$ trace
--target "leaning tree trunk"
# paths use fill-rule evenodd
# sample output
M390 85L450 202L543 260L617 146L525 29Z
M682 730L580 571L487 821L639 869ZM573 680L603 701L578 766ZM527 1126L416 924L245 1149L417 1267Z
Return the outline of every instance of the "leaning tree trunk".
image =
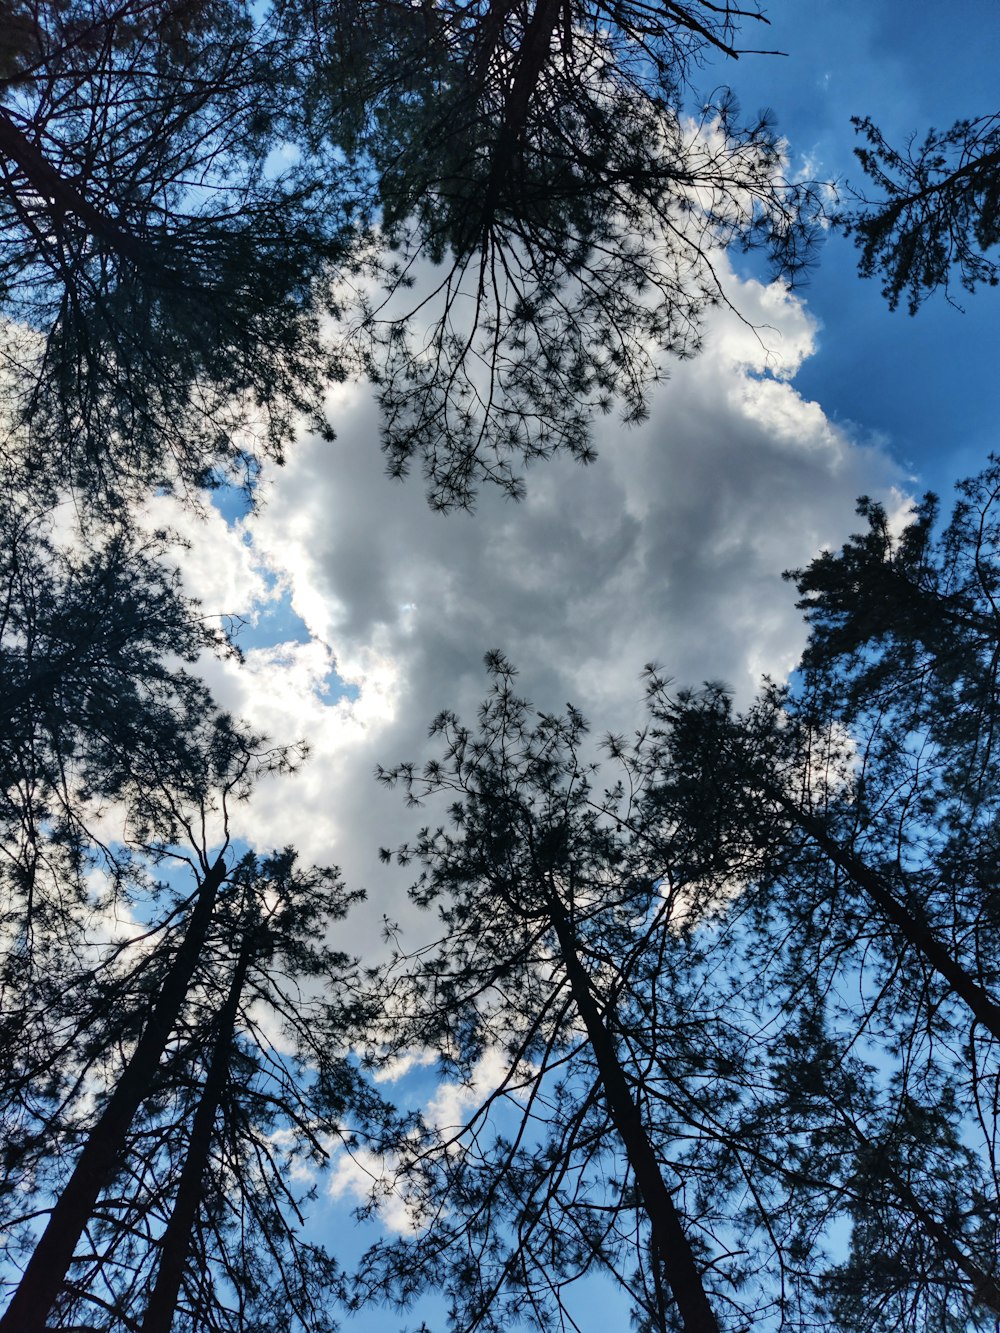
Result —
M208 930L219 889L226 879L227 868L221 856L202 880L185 935L164 980L159 997L130 1058L97 1123L93 1127L73 1171L56 1202L0 1324L0 1333L44 1333L47 1318L61 1291L77 1245L102 1189L120 1161L131 1122L149 1093L164 1050L181 1011Z
M994 1037L1000 1040L1000 1007L951 954L926 924L915 916L911 909L898 900L887 881L853 853L844 848L830 835L822 821L801 808L777 790L768 786L765 792L821 850L840 869L866 894L912 948L921 954Z
M193 1119L190 1139L171 1214L160 1243L161 1256L154 1288L149 1298L140 1333L168 1333L173 1323L185 1266L190 1253L193 1230L202 1198L201 1186L211 1147L215 1122L228 1076L238 1009L248 970L253 958L254 933L251 926L245 934L225 1005L219 1015L209 1066L201 1096Z
M580 961L573 933L563 905L553 893L549 900L549 910L575 1003L593 1049L606 1103L633 1170L651 1228L653 1247L681 1317L685 1333L719 1333L719 1327L703 1285L701 1274L637 1107L629 1089L613 1041L593 995L587 973Z
M99 210L45 158L41 151L24 135L5 110L0 107L0 153L16 164L24 174L31 188L41 197L50 201L55 211L60 214L71 213L84 223L91 235L100 242L109 246L121 256L137 264L149 263L150 255L146 246Z
M972 1297L976 1303L987 1307L994 1319L1000 1317L1000 1284L995 1276L987 1272L973 1260L958 1246L945 1226L924 1209L908 1189L900 1178L894 1178L894 1186L918 1220L942 1251L969 1280Z

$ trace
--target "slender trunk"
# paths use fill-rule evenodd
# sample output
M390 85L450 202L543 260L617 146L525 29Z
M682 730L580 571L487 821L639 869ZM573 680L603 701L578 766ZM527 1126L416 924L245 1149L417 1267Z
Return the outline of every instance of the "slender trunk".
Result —
M472 71L472 82L477 96L482 94L485 89L490 64L500 40L506 22L515 8L516 0L491 0L486 14L476 25L475 41L476 45Z
M49 1313L61 1291L79 1239L102 1190L121 1158L129 1127L150 1090L159 1062L183 1005L205 938L219 890L228 872L221 856L202 881L184 938L167 973L159 997L115 1089L88 1138L75 1167L52 1211L0 1325L0 1333L43 1333Z
M928 1212L902 1179L894 1171L890 1175L894 1187L904 1203L942 1250L970 1281L973 1297L979 1303L986 1306L995 1315L1000 1315L1000 1285L995 1277L988 1274L960 1248L944 1225Z
M550 56L551 40L560 18L561 0L536 0L535 10L525 28L512 83L504 102L503 115L498 134L482 206L478 213L488 230L504 190L523 136L531 105L542 72Z
M578 955L573 934L563 906L553 894L549 903L552 921L576 1006L593 1049L609 1112L624 1145L651 1226L653 1245L681 1317L685 1333L718 1333L719 1327L703 1286L701 1275L635 1102L632 1097L612 1039L592 993L588 977Z
M832 838L821 821L799 807L776 789L768 787L766 792L785 812L857 886L865 891L886 918L968 1006L975 1018L1000 1040L1000 1007L949 952L928 927L906 906L898 900L885 879Z
M80 219L94 237L108 245L124 258L138 264L148 263L151 257L145 245L120 227L86 199L74 185L65 179L18 127L4 109L0 108L0 152L14 162L24 173L35 192L43 198L50 200L62 214L71 213Z
M562 11L560 0L536 0L535 10L525 28L512 85L504 106L501 144L508 143L512 146L520 141L527 122L532 97L535 93L543 70L550 59L552 36L559 22Z
M249 928L245 935L226 1002L220 1014L204 1087L193 1120L187 1153L181 1173L173 1208L160 1244L161 1254L155 1285L149 1298L140 1333L169 1333L174 1318L184 1270L190 1251L193 1231L202 1196L201 1186L210 1151L216 1118L228 1075L237 1013L253 951L253 932Z
M974 1299L986 1306L995 1314L1000 1314L1000 1285L995 1277L986 1272L959 1247L948 1228L932 1215L904 1179L889 1164L884 1155L879 1155L879 1166L891 1182L892 1188L901 1201L903 1207L911 1212L937 1244L940 1249L970 1281ZM878 1153L877 1149L859 1127L854 1117L842 1107L837 1107L840 1121L869 1153ZM852 1190L855 1198L864 1199L865 1190Z

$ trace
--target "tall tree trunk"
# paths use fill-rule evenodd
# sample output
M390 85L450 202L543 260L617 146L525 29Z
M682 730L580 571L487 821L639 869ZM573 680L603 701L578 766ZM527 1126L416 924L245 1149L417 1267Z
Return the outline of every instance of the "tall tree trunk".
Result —
M995 1277L984 1270L962 1250L946 1226L932 1215L901 1176L883 1163L883 1167L891 1180L892 1186L902 1201L942 1251L969 1280L974 1299L979 1303L986 1306L995 1316L1000 1315L1000 1284ZM871 1146L852 1122L848 1121L851 1129L867 1146Z
M154 1009L106 1107L91 1132L69 1179L53 1209L0 1325L0 1333L43 1333L50 1310L60 1294L79 1239L102 1190L121 1159L129 1127L150 1090L160 1060L183 1005L207 933L219 889L226 879L227 867L221 856L202 880L184 938L167 973Z
M561 0L536 0L534 11L524 30L512 84L505 97L502 114L483 202L478 214L489 231L494 215L520 148L531 105L542 72L550 56L551 41L562 11Z
M254 931L248 928L244 937L226 1002L217 1020L217 1029L204 1086L193 1120L186 1158L182 1169L172 1212L160 1243L161 1255L155 1284L148 1302L140 1333L169 1333L175 1315L185 1264L190 1253L193 1230L202 1198L201 1186L211 1147L215 1121L229 1072L237 1012L253 953Z
M766 792L780 807L858 887L865 891L885 917L967 1005L974 1015L996 1038L1000 1039L1000 1007L949 952L925 923L916 917L910 908L898 900L887 881L858 857L844 848L828 833L823 822L801 808L776 789L768 786Z
M651 1226L654 1251L659 1260L687 1333L719 1333L719 1327L703 1286L701 1275L640 1115L625 1079L614 1043L591 991L588 975L580 961L572 929L560 900L553 893L549 899L549 910L576 1007L585 1028L595 1056L607 1106L625 1148Z

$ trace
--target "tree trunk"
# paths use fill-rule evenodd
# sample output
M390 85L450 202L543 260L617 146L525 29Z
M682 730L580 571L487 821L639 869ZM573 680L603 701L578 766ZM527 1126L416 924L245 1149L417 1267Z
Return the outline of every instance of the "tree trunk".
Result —
M0 107L0 152L16 163L37 195L49 200L61 214L71 213L83 222L92 236L109 246L121 256L137 264L148 264L151 258L147 246L121 228L87 200L74 185L65 179L30 141L10 118L7 112Z
M121 1159L129 1127L150 1090L159 1062L183 1005L207 933L219 889L226 879L227 867L220 856L201 883L184 938L167 973L159 997L117 1085L88 1138L75 1167L52 1211L0 1325L0 1333L44 1333L47 1317L61 1291L79 1239L102 1190Z
M891 1171L892 1184L904 1203L942 1250L969 1280L973 1297L978 1303L984 1305L996 1316L1000 1316L1000 1285L995 1277L987 1273L961 1249L945 1226L928 1212L902 1178Z
M1000 1282L982 1268L962 1250L947 1227L930 1213L904 1178L898 1174L881 1153L878 1165L891 1182L892 1188L901 1201L902 1207L909 1210L943 1252L969 1280L974 1300L988 1307L995 1315L1000 1315ZM845 1108L838 1106L837 1111L841 1122L869 1153L877 1153L877 1149L859 1127L855 1119ZM863 1198L864 1192L856 1191L854 1197ZM811 1180L811 1184L823 1184Z
M160 1243L161 1256L154 1288L149 1298L140 1333L169 1333L174 1318L184 1270L190 1252L192 1233L202 1198L201 1186L211 1147L215 1121L228 1075L237 1013L249 966L252 960L254 937L251 928L245 934L225 1006L220 1014L205 1084L193 1120L187 1154L183 1165L172 1212Z
M699 1269L670 1194L664 1182L658 1162L623 1073L615 1046L591 991L589 979L577 953L574 936L562 904L553 893L549 901L550 914L575 1003L593 1049L607 1106L624 1146L637 1182L652 1232L653 1245L682 1320L685 1333L719 1333L719 1327L706 1294Z
M775 789L768 787L766 792L780 807L858 887L865 891L887 919L968 1006L978 1020L1000 1041L1000 1007L948 951L927 926L899 901L886 881L856 856L842 847L827 831L822 821L802 809Z

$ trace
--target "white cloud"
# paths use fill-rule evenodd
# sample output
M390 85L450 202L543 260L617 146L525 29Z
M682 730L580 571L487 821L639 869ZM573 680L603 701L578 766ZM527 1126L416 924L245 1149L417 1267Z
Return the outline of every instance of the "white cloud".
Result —
M185 594L200 601L202 614L211 620L246 617L252 624L261 608L281 594L280 584L270 586L263 557L253 549L242 524L228 525L218 511L210 504L195 512L174 496L164 494L149 498L140 520L149 530L165 530L185 546L180 564Z
M366 1149L355 1149L338 1155L330 1171L328 1193L332 1200L352 1200L364 1207L377 1199L377 1217L387 1230L398 1235L411 1235L421 1229L417 1209L408 1202L405 1193L392 1191L392 1167L380 1156Z
M435 1052L429 1049L407 1051L407 1052L389 1061L374 1074L373 1079L375 1083L384 1083L397 1082L416 1069L428 1067L436 1062L437 1056Z
M213 524L207 554L192 533L200 577L210 563L214 608L247 611L255 596L269 596L261 568L277 575L312 641L256 649L247 635L247 664L211 663L209 680L221 701L279 740L307 739L313 755L296 777L270 784L246 811L240 832L260 847L293 842L305 859L340 863L351 886L368 885L371 902L348 922L351 947L372 947L379 938L383 914L409 921L401 875L378 865L377 847L403 841L419 817L371 779L375 765L426 757L426 725L445 706L472 720L487 683L481 656L498 647L519 667L522 692L546 710L574 702L597 731L629 729L642 721L641 665L655 659L681 684L722 678L746 701L764 672L779 676L793 667L803 642L803 625L781 571L804 563L823 546L838 546L856 523L854 501L859 493L887 494L898 473L877 447L857 442L796 392L792 376L814 347L815 324L800 301L776 287L732 280L734 307L712 312L701 357L672 367L672 378L654 395L650 420L628 432L610 418L594 423L600 459L589 469L559 458L529 472L528 497L520 506L484 493L476 515L431 513L416 477L401 486L383 474L376 410L364 386L339 387L331 396L338 441L301 440L287 467L268 476L265 507L244 526L254 546ZM333 667L357 695L339 698L329 689Z
M501 1049L489 1047L473 1066L469 1080L463 1083L445 1081L439 1084L436 1093L427 1104L424 1114L425 1122L457 1150L459 1146L457 1135L464 1127L470 1113L480 1106L510 1078L508 1092L518 1097L526 1076L530 1080L533 1070L519 1068L512 1078L510 1059Z
M364 1206L373 1205L380 1221L388 1230L397 1234L417 1234L428 1224L427 1203L394 1155L382 1155L363 1148L343 1149L335 1158L329 1173L327 1192L333 1201L351 1199ZM463 1149L461 1133L469 1119L510 1077L509 1059L498 1048L488 1048L476 1063L466 1083L442 1081L422 1111L424 1127L435 1133L448 1152L461 1153ZM421 1052L413 1052L398 1061L383 1077L402 1078L413 1069L433 1062L434 1057ZM505 1088L508 1094L521 1099L524 1081L521 1069ZM522 1072L529 1080L534 1072L525 1066Z

